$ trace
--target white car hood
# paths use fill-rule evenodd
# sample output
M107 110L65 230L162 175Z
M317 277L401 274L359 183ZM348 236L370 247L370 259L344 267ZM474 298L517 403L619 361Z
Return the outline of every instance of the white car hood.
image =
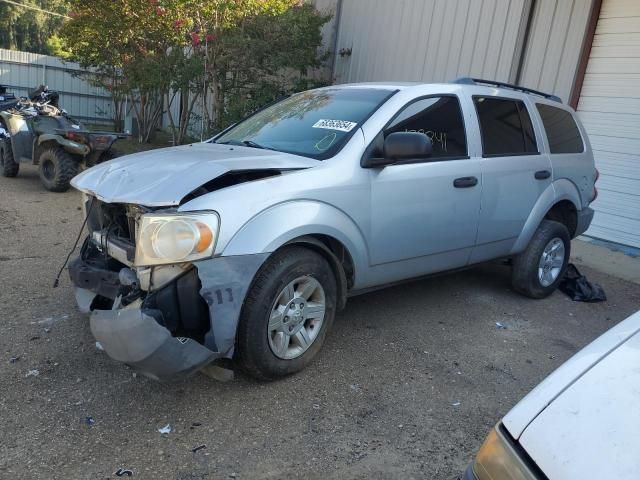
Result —
M108 203L132 203L151 207L156 206L177 206L185 196L209 181L231 171L272 169L277 170L286 170L306 168L317 166L320 161L285 153L246 147L206 143L199 143L190 145L149 151L118 158L93 167L75 177L71 183L78 190L94 195L99 199Z
M547 378L516 406L503 420L504 425L546 475L553 480L584 478L636 478L640 469L640 444L637 440L640 429L640 311L609 331L586 347Z

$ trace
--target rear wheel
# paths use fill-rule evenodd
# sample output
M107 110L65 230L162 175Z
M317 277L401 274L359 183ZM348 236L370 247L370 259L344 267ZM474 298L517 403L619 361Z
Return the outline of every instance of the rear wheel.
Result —
M69 154L63 149L59 147L53 147L42 152L39 158L39 167L40 179L47 190L54 192L63 192L69 189L71 179L78 173L78 162Z
M564 275L567 267L570 255L570 236L566 226L558 222L543 219L526 249L514 259L512 273L512 285L515 290L528 297L538 299L547 297L554 291Z
M331 267L321 255L303 247L292 246L275 253L258 272L247 295L238 327L237 357L245 371L254 377L263 380L275 379L302 370L318 353L335 316L337 293L337 284Z
M11 138L9 137L5 137L0 139L0 173L5 177L13 177L17 176L19 169L19 163L15 161L12 149Z

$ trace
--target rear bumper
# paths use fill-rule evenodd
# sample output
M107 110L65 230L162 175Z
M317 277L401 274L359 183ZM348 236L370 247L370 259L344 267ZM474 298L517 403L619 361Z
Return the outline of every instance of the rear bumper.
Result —
M589 227L592 221L594 214L594 210L588 207L586 207L581 210L577 212L577 222L576 231L573 237L576 237L584 233Z

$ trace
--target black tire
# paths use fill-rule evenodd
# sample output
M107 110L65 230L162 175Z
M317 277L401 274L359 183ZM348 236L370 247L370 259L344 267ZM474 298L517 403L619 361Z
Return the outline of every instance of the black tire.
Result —
M69 189L71 180L78 172L78 162L69 154L63 149L59 147L54 147L43 151L40 155L39 160L39 172L41 181L46 189L53 192L63 192Z
M19 163L15 161L12 149L11 139L7 137L0 139L0 173L5 177L16 177L19 171Z
M117 158L121 156L117 151L112 148L110 148L110 149L103 152L99 158L98 162L96 163L98 164Z
M530 298L539 299L549 296L557 287L564 275L570 258L571 241L568 229L561 223L549 220L543 220L524 251L513 259L512 276L512 287L518 292ZM543 285L540 276L540 263L545 249L554 239L558 239L562 242L564 249L564 255L559 272L551 284Z
M273 254L258 271L245 299L238 327L236 346L236 359L245 372L258 380L271 380L295 373L306 367L318 353L334 320L337 300L337 282L331 267L321 255L304 247L289 246ZM319 283L324 291L325 305L325 313L319 332L306 351L296 358L284 359L275 355L269 343L268 324L272 309L280 294L287 285L300 277L311 277Z

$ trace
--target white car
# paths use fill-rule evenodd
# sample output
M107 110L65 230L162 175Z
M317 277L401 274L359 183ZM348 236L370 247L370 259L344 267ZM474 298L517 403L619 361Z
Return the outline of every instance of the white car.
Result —
M514 479L523 480L640 479L640 312L636 312L587 346L549 376L513 408L490 433L464 476L464 480L491 480Z

